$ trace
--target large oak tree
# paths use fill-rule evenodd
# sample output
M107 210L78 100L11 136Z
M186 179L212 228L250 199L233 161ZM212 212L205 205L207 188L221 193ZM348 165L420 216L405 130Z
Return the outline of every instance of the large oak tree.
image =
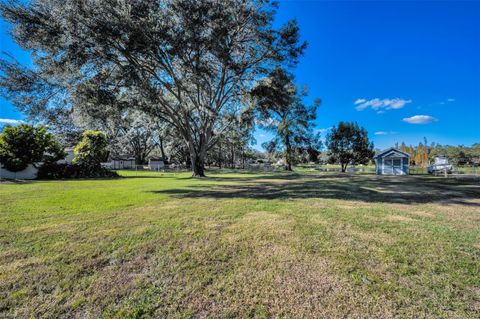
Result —
M298 25L292 20L279 30L272 27L277 4L262 0L34 0L27 5L19 1L8 2L1 5L2 16L13 25L12 34L18 44L32 53L35 68L27 69L14 62L2 63L3 77L0 82L7 94L19 108L32 114L59 112L68 113L78 106L93 108L112 103L125 106L122 102L128 95L128 100L137 99L133 104L152 116L169 122L179 133L189 150L194 176L204 176L204 160L206 152L216 143L216 138L231 126L228 119L241 116L245 97L254 82L266 74L269 69L280 64L294 65L306 45L299 43Z

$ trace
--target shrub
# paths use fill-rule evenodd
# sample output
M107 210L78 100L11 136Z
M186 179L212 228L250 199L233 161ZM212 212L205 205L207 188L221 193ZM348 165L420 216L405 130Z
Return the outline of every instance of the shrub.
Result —
M108 144L106 136L103 132L99 131L94 131L88 130L83 133L83 138L75 148L74 150L75 156L72 163L82 165L84 170L90 171L93 173L97 171L101 168L101 162L107 158L108 154L107 148Z
M7 125L0 135L0 161L6 169L13 172L17 172L23 170L30 164L34 164L39 162L52 163L64 158L66 155L62 147L53 134L47 132L48 128L45 126L34 126L26 124L22 124L17 126L13 126Z
M79 164L65 164L51 163L47 163L42 166L39 169L37 176L38 179L57 179L80 178L112 178L120 176L115 172L102 167L97 167L96 169L92 169L91 167Z

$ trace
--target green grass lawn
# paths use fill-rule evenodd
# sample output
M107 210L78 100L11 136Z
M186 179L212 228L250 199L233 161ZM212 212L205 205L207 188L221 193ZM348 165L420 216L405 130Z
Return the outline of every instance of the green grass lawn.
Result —
M216 317L223 318L278 317L297 318L478 318L480 311L480 183L423 176L393 177L316 173L283 174L279 173L210 173L208 179L191 179L188 174L125 172L123 178L108 180L79 180L0 183L0 318L164 318Z

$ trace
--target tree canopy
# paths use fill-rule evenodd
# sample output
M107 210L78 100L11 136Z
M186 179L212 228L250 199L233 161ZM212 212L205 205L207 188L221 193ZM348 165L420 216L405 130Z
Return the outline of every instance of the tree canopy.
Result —
M339 122L338 125L333 127L326 138L326 145L328 149L330 157L333 161L340 163L342 172L346 171L348 164L366 164L374 155L374 147L373 142L370 142L368 138L368 134L365 128L361 127L355 122Z
M38 162L49 163L63 159L66 155L62 147L53 134L49 133L47 126L36 126L25 124L14 126L6 125L0 136L0 161L7 170L14 172L22 171L30 164L36 165Z
M55 117L59 114L71 117L76 108L98 109L107 104L120 108L135 108L170 123L182 138L190 154L194 176L203 176L205 155L223 132L229 129L232 119L241 117L249 91L254 83L276 65L295 65L306 44L300 43L298 26L295 21L290 21L280 28L274 28L273 23L276 7L275 2L248 0L165 0L142 1L92 0L82 1L34 0L28 4L18 1L2 3L0 9L5 19L13 25L13 37L21 47L31 51L35 67L29 70L15 62L3 61L0 65L3 74L0 83L6 95L22 110L33 116Z
M104 133L100 131L94 131L88 130L83 133L83 137L79 144L77 144L74 150L74 156L73 163L79 164L85 168L94 171L98 170L101 166L101 162L106 160L108 154L107 150L108 142Z
M276 137L266 145L267 150L271 152L278 150L283 152L287 170L292 170L293 156L296 149L307 149L312 147L314 138L311 128L316 116L316 111L320 103L320 99L316 99L311 106L307 106L303 103L303 99L307 94L306 89L299 90L295 85L293 76L281 68L276 68L252 90L252 95L255 96L259 123L261 127L274 133Z

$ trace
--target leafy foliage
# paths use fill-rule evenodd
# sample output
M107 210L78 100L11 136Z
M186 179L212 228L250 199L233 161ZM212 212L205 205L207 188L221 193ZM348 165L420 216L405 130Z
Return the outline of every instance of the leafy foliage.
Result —
M165 121L155 118L144 112L134 109L118 109L105 104L101 109L97 110L81 107L77 109L77 120L80 126L89 129L99 130L106 133L109 142L109 150L112 155L134 155L137 164L143 164L147 162L147 158L151 155L154 150L160 149L162 159L167 157L164 150L167 139L178 138L174 133L174 128Z
M341 165L342 172L345 172L349 163L360 164L366 164L374 155L374 147L373 142L370 142L368 138L368 134L365 128L361 127L355 122L339 122L337 126L332 128L332 129L326 138L326 145L328 149L331 160L340 163Z
M473 144L471 147L460 145L459 146L443 145L436 143L431 143L429 146L425 139L424 143L420 143L415 146L409 145L408 147L403 141L399 147L401 150L408 153L411 155L410 164L425 167L429 165L435 156L446 156L449 160L450 163L457 165L480 165L480 143Z
M39 162L50 163L63 159L66 155L61 144L57 140L53 134L49 133L47 126L36 126L25 124L21 124L17 126L7 125L0 135L0 161L9 171L16 172L23 170L30 164L35 164Z
M15 1L0 4L0 8L5 19L12 24L14 38L19 45L31 51L35 68L27 69L13 62L3 62L0 66L4 76L0 78L0 85L5 93L20 109L28 111L42 110L45 114L73 114L76 107L82 106L97 111L107 104L115 107L140 109L157 119L163 119L173 125L190 153L194 175L203 177L205 153L217 142L214 136L219 136L230 124L229 119L238 118L245 102L246 94L257 79L263 76L275 65L294 65L307 45L299 42L299 30L295 21L290 21L278 29L273 26L276 2L247 0L228 0L116 1L94 0L82 1L34 0L27 4Z
M242 111L242 117L229 120L231 123L228 129L215 136L216 142L212 148L210 148L207 154L207 160L209 164L215 163L221 168L223 163L225 165L229 164L234 169L238 163L243 167L248 156L251 144L255 142L253 135L253 129L254 122L252 109Z
M92 169L83 165L77 164L69 164L47 163L40 167L37 175L37 179L58 179L81 178L102 178L107 177L109 178L118 177L118 174L114 171L112 171L102 167L97 167L96 169Z
M293 75L287 73L284 69L276 68L270 74L267 78L261 81L252 91L252 95L256 100L256 104L258 116L258 120L261 127L275 134L275 138L264 146L270 153L278 151L283 152L287 170L292 170L295 150L305 150L311 148L319 144L314 141L319 139L312 132L313 121L316 117L316 111L320 103L320 99L316 99L312 106L306 106L303 102L303 98L308 94L306 89L300 90L295 87Z
M91 130L83 132L83 137L79 144L75 147L74 152L75 155L73 161L74 164L79 164L93 172L101 168L101 162L106 160L108 153L107 149L108 143L106 136L103 132L97 131L89 131Z

